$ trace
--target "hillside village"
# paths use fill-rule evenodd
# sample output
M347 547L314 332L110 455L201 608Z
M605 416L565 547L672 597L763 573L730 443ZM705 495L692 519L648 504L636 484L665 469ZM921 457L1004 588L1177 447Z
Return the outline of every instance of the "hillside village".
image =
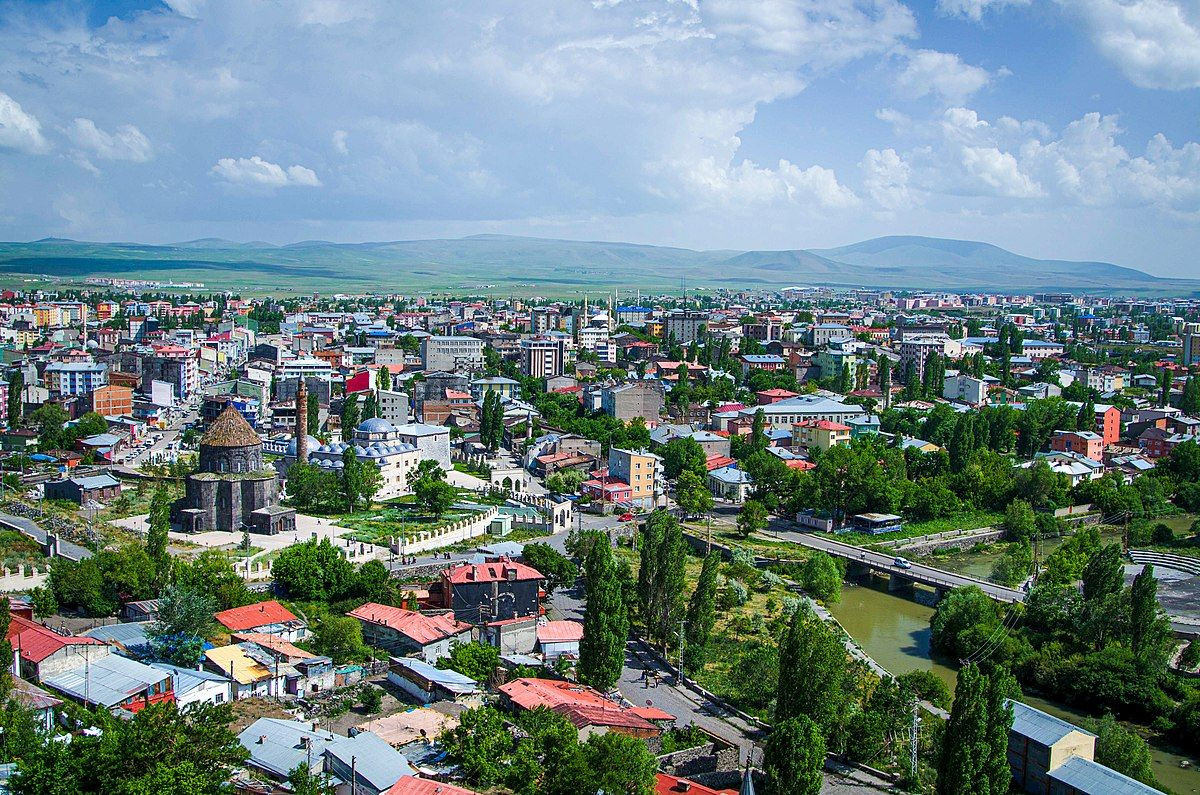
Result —
M319 296L282 301L110 281L77 289L0 294L0 467L7 668L0 685L20 707L4 717L0 776L27 793L67 748L86 762L70 773L85 792L109 764L136 770L148 732L175 733L185 762L237 792L362 794L623 792L776 793L805 775L829 792L930 791L953 751L961 692L974 685L1014 713L998 752L1017 788L1028 792L1143 793L1165 785L1112 749L1149 739L1195 760L1200 746L1200 300L797 289L581 295L575 300L426 295ZM889 672L828 613L846 583L875 580L934 604L932 652L961 667L953 712L948 686L927 672ZM1022 701L1022 691L1082 710L1097 720L1081 726ZM968 571L972 554L990 562L987 572Z

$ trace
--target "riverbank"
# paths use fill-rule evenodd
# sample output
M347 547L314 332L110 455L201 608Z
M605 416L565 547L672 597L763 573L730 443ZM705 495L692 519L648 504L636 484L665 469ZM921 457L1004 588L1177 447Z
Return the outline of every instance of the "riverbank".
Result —
M932 591L916 588L907 596L886 591L886 581L878 579L871 585L847 583L843 588L841 601L829 606L830 612L863 649L868 654L892 674L897 675L917 670L931 671L953 688L957 670L952 661L933 659L930 649L930 619L934 612ZM1154 740L1151 745L1155 774L1163 785L1179 795L1200 795L1200 760L1183 757L1172 747ZM1073 722L1078 722L1088 715L1069 706L1026 695L1022 701ZM1180 768L1180 762L1191 761L1191 769Z

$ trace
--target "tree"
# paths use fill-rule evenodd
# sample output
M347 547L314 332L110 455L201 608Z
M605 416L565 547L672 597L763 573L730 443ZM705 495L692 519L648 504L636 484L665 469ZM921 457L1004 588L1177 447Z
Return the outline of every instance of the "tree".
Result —
M165 484L160 481L157 485L150 504L146 545L146 551L155 568L154 583L156 590L161 590L169 580L171 569L171 560L168 550L168 535L170 528L170 500Z
M375 381L377 390L390 390L392 385L391 373L388 367L385 365L379 367L376 373Z
M804 565L801 578L804 588L823 602L836 602L840 599L843 574L837 563L832 556L822 551L814 551Z
M328 774L321 772L313 772L306 763L302 763L289 773L288 780L293 795L335 795L336 787Z
M13 659L13 650L7 634L11 622L10 601L6 595L0 595L0 654L6 662ZM6 703L12 688L12 664L6 664L0 670L0 703Z
M311 392L307 394L306 431L309 435L317 435L320 431L320 406L318 398L315 392Z
M1153 772L1153 762L1149 746L1139 735L1123 727L1110 713L1106 713L1101 720L1088 722L1087 727L1097 735L1095 750L1095 761L1156 789L1162 789Z
M473 641L468 643L452 643L449 657L440 658L436 664L438 668L454 670L478 682L485 682L492 677L499 663L499 649L488 644Z
M8 381L7 412L8 427L15 428L19 426L23 418L23 407L24 375L22 370L16 369L10 375Z
M355 577L356 584L354 590L359 594L373 601L379 601L387 598L389 591L390 572L385 564L381 560L373 559L367 561L360 566Z
M276 584L292 598L305 601L332 601L346 596L356 584L354 567L326 537L319 541L312 539L284 548L274 562L272 571Z
M352 447L343 452L343 463L341 479L341 489L347 510L352 512L369 507L382 485L382 477L378 467L371 461L359 461Z
M313 630L313 646L322 654L331 658L335 664L341 664L353 660L360 659L366 655L366 648L363 641L361 624L358 620L348 616L330 616L320 621Z
M654 795L658 762L650 752L645 742L637 738L614 732L591 735L580 747L580 769L589 772L584 778L576 778L565 792L549 790L548 795L574 795L593 792L618 793L625 795Z
M1111 594L1119 594L1124 584L1124 571L1122 562L1120 545L1113 543L1103 547L1089 559L1082 573L1083 595L1086 602L1098 601Z
M156 656L183 667L194 667L200 662L203 642L215 627L214 614L217 610L216 601L208 594L185 586L169 585L160 593L158 617L147 632Z
M1006 552L995 564L992 570L991 577L995 582L1009 586L1014 586L1023 582L1030 574L1033 564L1033 553L1030 541L1026 539L1018 543L1011 544Z
M360 421L360 408L359 399L357 394L349 394L344 398L341 415L341 426L343 438L348 438L350 434L358 425Z
M568 495L577 493L582 483L586 481L588 477L587 473L577 469L562 469L548 476L545 482L546 488L553 493Z
M664 476L671 480L678 479L683 472L692 472L698 475L707 475L706 456L703 448L692 436L673 437L658 451L663 460Z
M715 619L718 571L721 563L720 553L712 552L705 559L694 591L688 603L685 621L685 635L684 666L690 673L698 670L703 664Z
M737 519L737 527L739 532L743 537L747 537L766 528L768 524L768 514L762 503L754 499L748 499L743 505Z
M641 563L638 574L638 590L642 613L650 637L657 640L665 647L673 635L677 619L683 608L682 597L685 580L686 546L678 520L663 509L655 509L643 524L640 549Z
M931 646L934 651L955 659L966 659L974 652L983 647L996 633L1001 622L1000 608L975 585L955 589L939 602L931 623Z
M1142 673L1155 675L1164 670L1174 642L1170 624L1158 602L1157 595L1158 582L1152 565L1146 565L1134 579L1130 594L1130 647Z
M525 545L520 555L526 563L545 576L546 589L548 593L552 593L557 587L573 584L578 576L578 568L575 563L548 544L539 542L533 542Z
M938 767L936 792L940 795L1007 795L1012 778L1007 759L1008 738L1013 719L1011 706L1005 700L1016 689L1011 677L1001 671L986 677L973 663L959 670L951 713L944 736Z
M1193 417L1200 417L1200 377L1194 376L1189 376L1185 383L1181 400L1180 407L1183 414Z
M58 403L44 403L28 415L28 421L38 433L40 450L47 450L56 449L72 445L64 445L64 440L68 433L65 426L70 417Z
M1036 522L1034 513L1029 503L1023 500L1017 499L1008 504L1003 525L1006 539L1012 541L1024 541L1033 537L1036 529Z
M835 738L850 706L850 684L846 649L826 624L805 605L794 613L781 641L779 652L779 676L775 717L778 722L805 715L818 725L826 738Z
M701 476L690 470L682 473L677 484L677 503L685 516L696 516L705 514L713 508L713 496Z
M184 795L212 795L227 791L232 768L242 766L249 754L229 728L235 718L229 705L198 704L181 713L172 702L148 705L127 722L101 713L91 716L102 731L96 735L78 734L71 743L35 742L19 757L17 775L9 781L12 791L34 795L62 795L66 793L85 792L100 795L145 795L168 792Z
M628 636L628 613L623 602L620 584L617 577L611 549L608 543L599 542L592 545L585 565L588 576L587 595L584 617L584 635L580 645L579 676L581 681L603 692L611 688L619 678L624 665L626 643Z
M415 471L416 477L412 487L417 503L426 511L439 519L453 504L457 497L457 493L454 488L445 482L445 472L434 462L426 460ZM425 464L432 464L432 467L424 467Z
M243 578L234 571L228 558L221 550L209 549L191 560L181 559L176 561L173 570L174 586L211 596L216 603L216 610L224 610L253 603L256 598L248 589Z
M826 752L825 741L820 728L810 719L803 715L783 721L774 726L765 744L763 765L766 778L765 795L817 795L821 790L824 779L823 772Z

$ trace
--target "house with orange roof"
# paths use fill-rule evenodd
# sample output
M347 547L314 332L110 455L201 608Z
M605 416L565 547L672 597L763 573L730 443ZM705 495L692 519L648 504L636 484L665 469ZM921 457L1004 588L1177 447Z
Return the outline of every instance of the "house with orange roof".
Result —
M256 632L272 635L291 642L305 638L308 634L307 625L276 600L268 600L219 612L213 616L219 623L231 632Z
M848 425L828 420L805 420L792 425L792 447L817 448L825 451L833 446L841 444L849 444L852 430Z
M545 707L566 717L577 728L581 741L594 734L614 732L642 739L659 736L663 730L659 724L674 722L674 716L654 708L639 709L626 707L611 701L598 691L584 685L572 682L530 678L517 678L499 687L502 704L512 710L530 710Z
M457 620L453 613L430 614L376 603L369 602L346 614L360 621L364 642L370 646L383 649L393 655L400 656L416 655L431 663L448 656L452 645L456 643L469 643L472 638L472 625Z

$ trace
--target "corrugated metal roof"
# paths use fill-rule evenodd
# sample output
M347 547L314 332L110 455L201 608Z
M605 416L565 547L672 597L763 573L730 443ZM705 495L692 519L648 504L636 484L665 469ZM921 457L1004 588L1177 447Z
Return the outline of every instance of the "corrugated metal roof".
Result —
M440 669L417 658L406 658L391 657L391 664L407 669L427 680L458 694L468 694L478 691L478 684L472 679L456 671L445 669Z
M115 655L110 655L81 666L71 671L42 680L44 684L79 700L108 707L115 706L150 686L170 678L169 674L128 658Z
M1096 762L1077 756L1071 756L1062 765L1050 771L1048 777L1089 795L1156 795L1159 791Z
M1008 703L1012 706L1014 717L1012 731L1048 747L1074 731L1092 736L1096 736L1066 721L1050 715L1026 704L1009 699Z

